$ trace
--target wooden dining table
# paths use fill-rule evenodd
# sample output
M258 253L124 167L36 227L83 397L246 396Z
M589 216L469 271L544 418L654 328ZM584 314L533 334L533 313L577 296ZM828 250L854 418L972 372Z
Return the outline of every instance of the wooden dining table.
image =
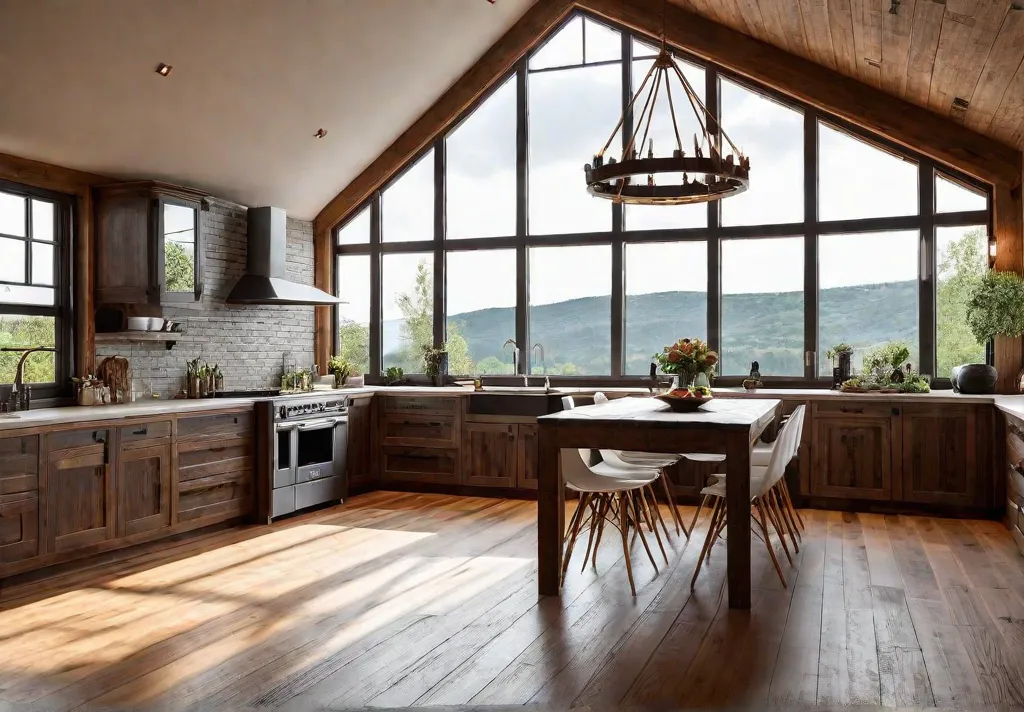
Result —
M576 408L539 417L538 488L538 586L540 595L559 595L563 550L565 490L560 468L559 451L564 448L612 449L662 453L720 453L725 455L727 510L744 516L729 516L727 522L727 565L728 603L730 608L749 609L751 604L751 535L749 511L750 503L750 457L754 442L773 421L782 403L775 399L714 399L693 412L673 412L666 404L652 397L618 398L603 404Z

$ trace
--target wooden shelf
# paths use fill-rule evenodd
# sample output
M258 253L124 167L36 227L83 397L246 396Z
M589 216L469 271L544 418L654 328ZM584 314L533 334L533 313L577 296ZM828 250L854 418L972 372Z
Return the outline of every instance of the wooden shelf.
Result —
M184 334L179 332L145 331L124 331L120 332L95 333L95 344L143 343L160 342L166 345L167 350L171 350Z

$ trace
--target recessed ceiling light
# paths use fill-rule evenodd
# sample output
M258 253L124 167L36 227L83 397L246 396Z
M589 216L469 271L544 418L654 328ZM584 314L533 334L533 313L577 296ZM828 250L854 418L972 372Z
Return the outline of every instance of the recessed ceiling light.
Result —
M324 138L327 134L328 133L325 129L321 128L314 134L314 137L320 139Z
M160 63L155 71L162 76L166 77L170 74L172 70L172 66L162 63Z

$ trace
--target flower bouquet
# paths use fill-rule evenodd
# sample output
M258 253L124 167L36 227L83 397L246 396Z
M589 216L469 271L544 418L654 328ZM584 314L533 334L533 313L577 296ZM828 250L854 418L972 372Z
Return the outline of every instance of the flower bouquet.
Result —
M688 388L692 386L695 378L700 374L706 374L710 384L718 359L718 354L709 348L707 343L699 339L692 339L684 338L671 345L664 347L663 351L654 355L655 360L663 373L678 375L681 387Z

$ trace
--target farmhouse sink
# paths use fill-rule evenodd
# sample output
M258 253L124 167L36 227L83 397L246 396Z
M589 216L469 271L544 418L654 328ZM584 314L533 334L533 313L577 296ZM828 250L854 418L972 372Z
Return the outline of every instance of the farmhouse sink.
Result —
M470 394L468 402L467 415L499 415L529 417L535 417L561 411L561 394L556 390L545 391L543 387L530 388L522 387L494 387Z

